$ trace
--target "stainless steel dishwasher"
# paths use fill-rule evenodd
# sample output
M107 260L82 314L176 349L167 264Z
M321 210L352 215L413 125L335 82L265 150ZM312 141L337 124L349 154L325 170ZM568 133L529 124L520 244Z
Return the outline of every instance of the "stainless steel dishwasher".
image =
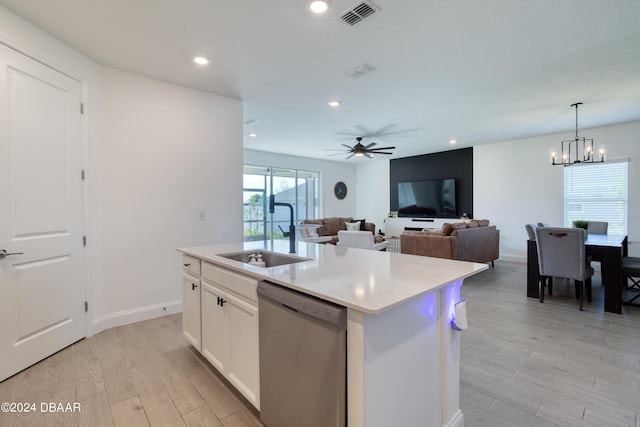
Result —
M260 419L268 427L344 427L346 423L346 308L267 282L260 282L258 286L259 308L260 413Z

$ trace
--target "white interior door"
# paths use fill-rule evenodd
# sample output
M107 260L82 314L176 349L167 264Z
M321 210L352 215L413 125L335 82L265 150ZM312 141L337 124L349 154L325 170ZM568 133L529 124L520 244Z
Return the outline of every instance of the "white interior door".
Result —
M81 90L79 82L0 43L0 259L0 366L0 381L86 336L85 292L82 197ZM2 251L22 254L3 256Z

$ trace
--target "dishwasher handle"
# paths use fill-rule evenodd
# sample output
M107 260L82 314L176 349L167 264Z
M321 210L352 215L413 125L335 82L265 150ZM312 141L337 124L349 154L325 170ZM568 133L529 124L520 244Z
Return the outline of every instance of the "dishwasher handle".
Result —
M346 308L342 306L311 296L265 281L261 281L258 285L257 291L259 298L266 298L277 304L282 306L290 311L307 315L336 326L338 330L346 330Z

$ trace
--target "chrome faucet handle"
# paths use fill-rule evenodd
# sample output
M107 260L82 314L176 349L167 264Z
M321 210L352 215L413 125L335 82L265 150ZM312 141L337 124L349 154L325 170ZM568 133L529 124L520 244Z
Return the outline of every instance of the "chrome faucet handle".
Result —
M23 253L21 252L9 253L4 249L0 249L0 261L8 256L15 255L22 255Z

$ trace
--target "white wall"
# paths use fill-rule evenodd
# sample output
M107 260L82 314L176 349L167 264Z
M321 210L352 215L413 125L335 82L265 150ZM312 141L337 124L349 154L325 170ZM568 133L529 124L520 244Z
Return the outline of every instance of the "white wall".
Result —
M357 203L356 218L364 218L369 222L375 223L377 232L380 229L385 231L385 220L388 215L390 206L389 191L390 161L386 159L377 159L358 164L357 169L356 203Z
M574 134L572 132L478 146L474 147L474 217L479 218L488 218L500 228L501 236L500 259L526 262L526 237L525 224L540 222L563 226L563 166L551 166L550 155L551 151L559 151L560 141L573 138ZM627 124L580 130L581 136L593 138L595 145L606 144L607 160L629 158L628 190L629 202L628 234L630 255L638 256L640 249L637 244L640 239L640 221L634 213L640 210L640 164L638 160L640 137L640 121Z
M321 160L253 150L244 150L244 163L252 165L280 167L320 172L322 185L320 190L321 206L321 217L337 216L342 217L358 217L356 206L357 183L356 176L356 165L347 163ZM344 182L347 186L347 195L342 201L336 198L333 191L335 183L339 181Z
M87 264L88 336L103 328L163 314L163 306L170 311L179 310L181 301L179 259L176 247L242 239L242 202L240 189L242 184L242 102L100 66L6 9L0 5L0 41L79 80L86 109L83 119L83 157L87 176L85 195L85 229L88 237ZM199 210L207 210L208 221L198 221Z
M103 66L101 71L102 113L102 141L99 158L100 182L97 190L101 204L100 212L94 212L94 218L101 226L102 271L105 326L164 313L162 308L168 305L168 311L179 311L181 295L178 247L238 241L242 240L242 107L240 101L163 82ZM206 211L207 220L199 220L200 211Z

